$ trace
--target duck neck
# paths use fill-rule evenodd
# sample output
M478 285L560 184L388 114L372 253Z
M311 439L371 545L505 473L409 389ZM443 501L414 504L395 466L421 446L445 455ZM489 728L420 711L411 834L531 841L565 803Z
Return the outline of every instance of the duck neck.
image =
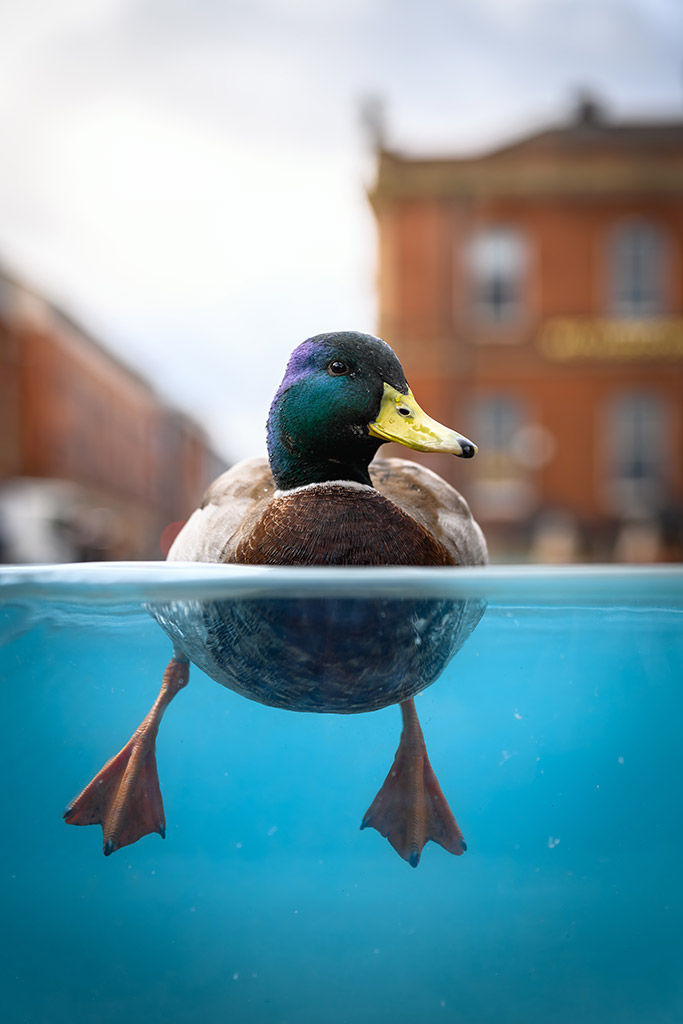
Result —
M287 429L289 425L277 409L272 411L268 423L267 440L269 461L275 484L279 490L288 490L309 484L339 481L349 481L372 486L368 468L382 442L357 430L344 437L329 438L326 431L313 424L303 429L301 423L297 424L297 429Z
M349 481L372 486L368 468L370 460L374 453L366 460L350 460L340 457L334 459L321 457L312 452L291 451L283 446L269 447L269 460L274 480L278 490L284 491L310 484L340 481Z

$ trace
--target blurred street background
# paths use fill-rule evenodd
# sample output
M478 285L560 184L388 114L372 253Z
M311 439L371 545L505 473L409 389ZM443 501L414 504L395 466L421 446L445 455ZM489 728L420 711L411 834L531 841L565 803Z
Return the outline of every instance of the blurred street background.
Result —
M175 524L189 516L213 476L242 457L265 454L265 415L291 349L309 335L342 328L378 333L396 349L422 407L479 443L477 459L426 461L462 489L486 531L495 561L681 561L683 552L683 7L678 0L423 0L328 0L222 0L3 0L0 17L0 562L161 558Z

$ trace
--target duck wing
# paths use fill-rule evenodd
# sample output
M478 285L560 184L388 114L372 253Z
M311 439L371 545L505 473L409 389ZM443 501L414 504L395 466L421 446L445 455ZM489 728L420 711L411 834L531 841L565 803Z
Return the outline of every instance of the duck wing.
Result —
M257 521L263 510L275 492L275 486L267 459L263 458L252 458L241 461L217 478L206 491L201 505L192 515L174 542L168 554L168 561L194 561L216 563L233 561L231 540L237 532Z
M433 537L445 547L457 565L485 565L488 561L488 551L482 530L472 515L468 503L458 491L431 470L412 461L395 458L374 459L370 467L372 481L377 490L388 498L421 524Z

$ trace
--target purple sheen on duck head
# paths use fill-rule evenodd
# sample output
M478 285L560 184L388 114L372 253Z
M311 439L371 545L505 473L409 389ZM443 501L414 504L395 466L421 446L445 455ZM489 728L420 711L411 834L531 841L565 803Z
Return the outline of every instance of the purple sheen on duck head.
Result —
M353 331L338 331L319 334L306 340L293 350L287 365L284 377L278 389L278 393L317 369L322 369L327 360L339 355L343 358L350 356L355 360L366 360L380 372L385 380L402 392L407 393L409 389L401 365L392 348L380 338L369 334Z
M280 388L285 387L290 385L303 376L312 369L315 363L315 357L320 349L317 339L311 338L298 345L291 354L287 364L285 374L281 383Z

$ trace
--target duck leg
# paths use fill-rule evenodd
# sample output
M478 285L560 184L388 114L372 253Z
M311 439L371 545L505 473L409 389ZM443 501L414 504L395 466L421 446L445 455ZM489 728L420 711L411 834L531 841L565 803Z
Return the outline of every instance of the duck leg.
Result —
M461 855L467 848L461 832L445 798L428 759L425 743L413 699L400 704L403 721L403 731L392 767L384 783L364 817L360 828L374 827L411 866L417 867L423 847L431 839L455 855Z
M165 671L159 693L153 706L124 748L107 763L66 810L63 816L67 824L80 825L101 824L103 831L103 851L106 857L123 846L131 844L148 833L158 832L163 838L165 834L165 819L155 757L155 741L163 713L170 702L189 681L189 662L180 655L174 654Z

